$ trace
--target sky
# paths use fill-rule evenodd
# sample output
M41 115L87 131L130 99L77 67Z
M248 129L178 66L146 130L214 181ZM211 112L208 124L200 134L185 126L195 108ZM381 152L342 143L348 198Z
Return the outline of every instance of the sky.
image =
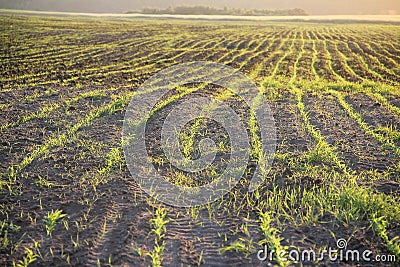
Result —
M244 8L273 9L302 8L312 15L321 15L326 14L330 15L353 14L383 14L400 15L400 0L249 0L245 1L241 0L0 0L0 8L5 8L38 10L57 11L88 12L115 13L120 13L132 10L139 10L145 7L152 7L167 8L168 6L191 5L207 5L217 7L229 7Z

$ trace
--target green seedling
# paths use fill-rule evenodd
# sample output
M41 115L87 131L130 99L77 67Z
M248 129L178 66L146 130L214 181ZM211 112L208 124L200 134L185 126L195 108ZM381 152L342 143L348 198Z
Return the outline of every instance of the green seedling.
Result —
M44 219L47 235L51 236L53 231L54 231L55 227L60 219L64 218L68 214L64 214L63 215L62 210L58 210L54 211L53 210L46 215Z

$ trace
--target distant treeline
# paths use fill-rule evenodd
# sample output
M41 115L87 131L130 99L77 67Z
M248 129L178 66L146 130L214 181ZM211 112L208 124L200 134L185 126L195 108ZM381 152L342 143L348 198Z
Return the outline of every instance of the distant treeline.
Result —
M129 11L126 13L133 13L156 14L164 14L187 15L225 15L248 16L287 16L304 15L308 15L304 10L299 8L289 9L280 9L276 10L262 9L254 9L232 8L228 8L226 7L222 8L218 8L207 6L178 6L176 7L169 7L166 9L152 8L148 7L143 9L140 11Z

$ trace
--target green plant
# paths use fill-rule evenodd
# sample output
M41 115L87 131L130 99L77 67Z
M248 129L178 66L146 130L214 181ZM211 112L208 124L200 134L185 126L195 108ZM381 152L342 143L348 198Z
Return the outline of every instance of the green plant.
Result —
M12 242L10 238L9 237L9 233L18 232L21 227L21 226L16 225L11 222L12 223L7 222L7 220L2 220L4 221L0 221L0 249L4 249L8 247L11 243Z
M104 175L110 172L113 168L117 168L121 169L122 167L123 157L122 159L121 153L121 149L119 148L111 148L110 153L106 156L107 158L107 162L106 166L98 170L99 174Z
M165 247L165 243L162 239L164 238L166 229L166 224L170 221L167 219L165 219L167 212L165 208L160 207L156 209L155 214L155 218L151 219L150 221L150 225L152 229L152 233L155 234L155 239L154 250L147 253L146 255L150 257L152 260L152 266L155 267L160 267L162 263L163 258L162 255L164 251Z
M394 237L393 239L389 239L387 231L387 223L388 223L384 216L380 216L382 217L374 217L371 222L372 227L374 231L379 237L383 239L383 240L387 245L388 250L394 254L397 258L400 258L400 245L397 241L399 238L399 236Z
M38 256L37 254L33 252L34 251L26 247L25 251L25 255L22 260L21 260L15 265L18 267L28 267L29 265L37 260Z
M44 217L44 221L46 229L47 235L51 236L54 229L59 220L67 216L67 214L63 214L62 211L57 209L56 211L47 212L49 213Z
M250 254L254 252L254 246L251 241L250 239L250 241L243 238L240 238L236 240L229 245L225 247L218 249L219 253L222 253L228 251L234 251L237 253L244 253L246 257L250 255Z
M271 218L269 213L260 211L259 215L260 227L263 233L264 237L264 239L260 241L259 245L267 245L271 248L270 249L276 252L274 255L274 259L280 267L281 266L288 266L291 264L288 260L280 258L279 254L288 250L288 246L285 246L281 245L281 241L283 241L283 238L279 236L279 230L271 226Z

